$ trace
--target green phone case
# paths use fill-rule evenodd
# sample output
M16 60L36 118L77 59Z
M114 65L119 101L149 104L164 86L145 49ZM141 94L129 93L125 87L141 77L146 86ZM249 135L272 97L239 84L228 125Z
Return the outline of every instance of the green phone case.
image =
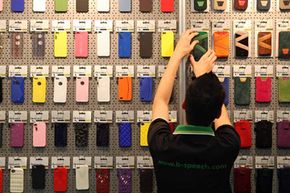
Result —
M235 77L234 80L235 87L234 88L234 101L236 105L248 105L250 104L250 100L251 94L250 95L251 83L251 78L246 78L246 80L242 82L240 77Z
M197 62L198 61L199 61L202 56L207 52L208 48L208 33L206 32L198 32L199 35L194 38L193 40L198 40L199 42L195 47L192 53L192 54Z
M290 77L279 77L278 82L278 88L279 102L290 102Z
M55 12L67 12L68 8L68 0L54 0L55 6Z

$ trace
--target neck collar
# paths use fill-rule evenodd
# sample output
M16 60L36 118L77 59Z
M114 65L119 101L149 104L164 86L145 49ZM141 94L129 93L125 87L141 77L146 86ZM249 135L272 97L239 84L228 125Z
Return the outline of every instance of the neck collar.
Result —
M201 126L187 125L178 125L173 134L176 135L180 134L187 135L202 135L215 136L213 129L210 127Z

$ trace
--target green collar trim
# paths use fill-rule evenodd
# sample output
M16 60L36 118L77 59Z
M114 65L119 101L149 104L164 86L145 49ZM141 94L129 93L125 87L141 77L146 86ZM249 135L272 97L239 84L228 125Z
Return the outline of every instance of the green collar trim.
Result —
M214 132L211 127L198 126L190 125L179 125L175 130L173 134L176 135L180 134L189 135L204 135L215 136Z

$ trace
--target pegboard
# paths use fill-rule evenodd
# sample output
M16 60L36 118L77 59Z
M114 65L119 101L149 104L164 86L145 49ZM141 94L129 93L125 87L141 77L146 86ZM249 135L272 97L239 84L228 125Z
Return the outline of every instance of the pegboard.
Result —
M4 40L4 52L1 59L1 65L25 65L29 66L34 65L69 65L71 66L81 64L94 66L95 65L118 65L127 64L135 66L135 74L137 69L137 65L155 65L157 70L157 65L167 65L168 59L162 58L160 53L160 32L156 31L153 35L153 57L150 59L141 59L139 55L139 48L138 33L135 31L132 35L132 59L120 59L118 56L118 34L115 32L111 34L111 56L108 58L99 58L97 55L96 33L89 33L89 56L85 59L78 59L74 57L74 35L72 29L68 35L68 57L64 59L54 58L53 52L54 40L53 33L50 29L45 35L46 49L45 59L36 59L32 57L32 41L30 33L24 33L24 48L23 59L13 59L11 56L11 36L8 32L3 34ZM17 156L29 157L34 156L50 157L55 156L71 156L71 162L73 156L126 156L135 156L150 155L148 148L139 147L139 128L136 122L132 125L132 147L128 148L119 148L118 139L118 125L114 122L110 127L110 146L107 148L96 147L96 127L95 123L90 124L89 129L89 144L87 148L75 148L75 136L73 123L70 123L68 130L68 143L66 148L56 148L54 145L54 131L52 123L47 124L47 146L41 149L32 147L32 124L26 124L25 129L25 147L18 149L14 149L9 146L10 133L7 123L3 132L3 147L0 149L2 157ZM32 78L26 78L25 83L25 102L21 105L12 104L10 98L10 92L11 83L8 77L4 79L3 84L4 97L1 106L1 110L5 111L14 110L33 111L72 110L85 110L89 111L100 110L135 110L135 119L137 110L151 110L151 103L144 103L140 102L139 91L139 78L135 77L133 80L133 100L130 102L120 102L117 98L117 77L111 78L111 99L110 103L97 103L97 81L95 77L90 79L89 103L79 103L75 102L75 79L72 75L68 80L68 87L67 102L64 104L55 104L53 101L53 77L47 78L47 102L44 104L36 104L32 103ZM139 1L132 0L132 13L120 13L118 9L118 0L111 0L110 13L98 13L96 7L96 1L89 0L89 13L76 13L75 4L75 0L69 0L68 13L54 13L54 0L46 1L46 13L33 13L32 8L32 0L25 0L25 11L22 13L11 13L10 1L4 1L4 9L0 14L1 20L22 19L22 20L41 19L55 20L60 19L70 20L77 19L104 20L108 19L113 20L143 20L147 19L162 20L178 20L178 1L175 1L175 13L161 13L160 8L160 2L157 0L153 0L153 11L150 13L141 13L139 10ZM49 168L46 172L46 189L41 192L53 192L53 171ZM116 169L112 169L110 179L110 192L118 192L118 182ZM30 170L25 170L25 193L39 192L32 189L31 183ZM178 110L178 81L176 81L174 88L173 99L170 104L171 110ZM68 192L77 192L75 188L75 171L70 168L69 177ZM133 172L133 192L139 192L139 173L136 168ZM95 192L96 188L95 178L95 171L93 168L90 172L90 190L85 192ZM9 171L6 169L4 180L4 192L9 192ZM157 76L154 80L154 91L160 80ZM175 34L176 40L179 35ZM153 191L156 192L156 186Z
M279 64L284 65L289 65L289 60L281 60L277 58L259 58L255 57L255 48L257 40L255 36L254 25L252 23L251 39L252 37L251 54L252 57L245 59L236 59L234 56L234 52L232 49L233 41L233 28L230 28L230 55L227 60L217 60L216 64L233 66L234 65L252 65L251 90L251 103L247 106L238 106L234 104L234 81L232 76L230 80L230 102L227 108L230 112L231 119L233 123L234 110L244 109L248 109L252 111L254 116L254 110L274 110L274 119L275 121L272 128L272 149L259 149L255 147L255 143L254 120L252 126L252 147L249 149L240 149L240 155L255 156L283 156L290 154L290 150L282 150L277 148L276 114L277 110L289 110L290 104L283 104L278 102L278 82L276 76L276 71L275 66ZM242 12L234 10L233 5L233 1L228 1L229 11L225 12L214 12L212 9L208 12L191 12L191 0L186 0L186 27L190 28L191 24L191 20L208 20L210 21L219 19L232 21L237 20L250 20L254 21L256 20L267 19L276 21L278 19L290 19L290 12L282 12L278 11L279 5L279 1L273 0L271 1L272 7L272 12L260 12L256 10L249 12ZM274 76L272 80L272 99L270 103L259 103L255 102L255 76L254 78L255 65L274 65ZM278 188L277 171L275 169L273 177L273 192L278 193ZM252 193L255 193L255 170L253 170L251 179L252 185ZM212 47L212 35L210 35L209 47ZM273 34L276 34L276 25L275 25ZM188 68L187 73L190 77L190 71ZM211 29L208 34L212 34Z

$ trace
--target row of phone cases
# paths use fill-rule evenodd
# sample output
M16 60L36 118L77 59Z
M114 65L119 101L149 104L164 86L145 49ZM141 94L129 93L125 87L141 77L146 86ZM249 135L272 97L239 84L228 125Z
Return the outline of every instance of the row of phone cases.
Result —
M25 0L11 0L11 10L14 12L24 12L25 6ZM67 12L68 10L68 0L54 0L55 13L56 12ZM174 0L160 0L161 11L164 12L174 12ZM79 12L84 13L89 11L89 0L76 0L76 11ZM36 12L45 12L46 10L46 0L33 0L33 11ZM100 12L109 12L110 10L110 0L97 0L97 11ZM131 12L132 10L132 0L119 0L119 11L122 12ZM152 8L153 0L139 0L140 2L140 11L143 12L151 12ZM3 0L0 0L0 11L4 10L3 9Z

